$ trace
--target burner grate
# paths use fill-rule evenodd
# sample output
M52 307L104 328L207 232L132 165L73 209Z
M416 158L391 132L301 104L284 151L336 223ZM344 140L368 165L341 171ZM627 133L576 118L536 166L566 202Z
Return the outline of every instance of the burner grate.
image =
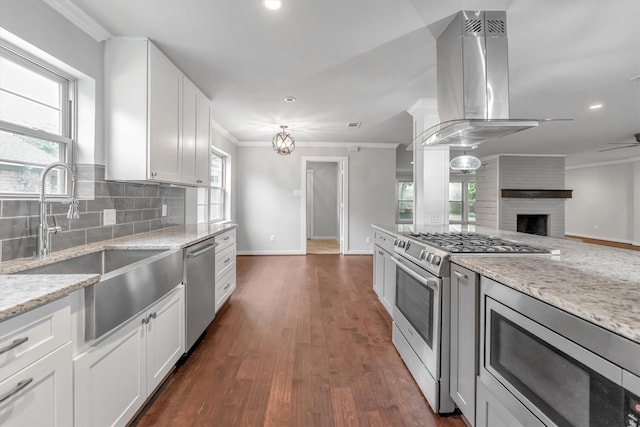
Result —
M411 233L409 236L450 253L536 253L542 254L551 252L547 249L528 245L475 233Z

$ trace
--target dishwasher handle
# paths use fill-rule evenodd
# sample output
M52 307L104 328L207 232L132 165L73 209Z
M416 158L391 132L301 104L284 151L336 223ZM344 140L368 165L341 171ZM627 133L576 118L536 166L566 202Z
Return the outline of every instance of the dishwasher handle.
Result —
M213 249L218 246L218 243L212 243L194 252L188 252L187 254L187 258L194 258L199 256Z

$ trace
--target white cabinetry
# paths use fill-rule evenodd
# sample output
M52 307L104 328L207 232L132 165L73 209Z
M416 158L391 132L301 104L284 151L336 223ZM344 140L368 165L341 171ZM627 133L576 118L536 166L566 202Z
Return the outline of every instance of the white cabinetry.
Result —
M393 236L377 231L374 234L374 268L373 287L375 291L388 313L393 317L393 308L395 304L395 294L396 268L395 264L392 260L393 254Z
M221 234L215 237L215 242L219 244L216 249L216 259L215 264L216 276L215 283L216 313L220 308L228 299L236 287L236 230L232 229Z
M209 181L209 140L210 118L209 101L190 80L184 77L183 82L183 108L182 115L183 119L182 142L182 183L202 186L207 185Z
M71 323L69 299L64 298L28 312L0 324L0 425L5 426L68 426L73 424L73 404L71 350Z
M204 175L203 166L197 161L204 151L202 140L206 139L207 151L204 157L208 157L208 135L209 115L208 100L160 50L147 39L115 37L107 41L105 58L107 150L107 179L120 180L151 180L195 185ZM199 127L198 121L207 121L206 137Z
M180 285L176 289L122 326L102 339L76 358L74 362L75 406L75 426L103 426L124 425L129 421L174 365L184 352L184 286Z

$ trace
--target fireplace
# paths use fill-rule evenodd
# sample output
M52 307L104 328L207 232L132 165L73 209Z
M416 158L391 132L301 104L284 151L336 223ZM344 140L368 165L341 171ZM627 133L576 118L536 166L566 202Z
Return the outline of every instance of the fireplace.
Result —
M539 214L517 214L517 231L520 232L544 236L548 236L549 215Z

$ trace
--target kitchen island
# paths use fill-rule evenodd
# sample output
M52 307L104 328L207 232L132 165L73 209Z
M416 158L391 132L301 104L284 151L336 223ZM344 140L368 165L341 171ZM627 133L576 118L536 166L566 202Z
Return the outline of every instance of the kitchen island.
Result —
M452 225L447 228L451 231L466 231L479 233L527 244L548 248L559 253L550 255L452 255L450 261L575 315L636 342L640 343L640 252L584 243L573 239L554 238L472 226L463 229L459 226ZM410 225L382 226L373 225L377 229L391 234L433 231L433 227L414 227Z
M589 244L570 239L554 238L476 227L462 228L458 226L423 227L401 226L374 226L376 233L387 232L389 241L394 239L394 257L406 257L407 253L418 254L415 262L436 259L445 297L441 300L442 320L442 357L449 358L450 369L442 368L441 377L450 378L450 397L473 426L624 425L639 425L640 412L640 252ZM438 248L449 252L441 257L431 253ZM474 244L478 245L478 253L467 253ZM550 253L534 253L545 247ZM400 274L396 286L400 289Z

